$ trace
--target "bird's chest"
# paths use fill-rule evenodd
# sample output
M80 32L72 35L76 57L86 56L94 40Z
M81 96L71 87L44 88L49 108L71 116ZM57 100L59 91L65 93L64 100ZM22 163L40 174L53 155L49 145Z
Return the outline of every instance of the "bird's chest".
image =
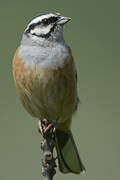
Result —
M76 87L73 62L72 62L68 56L68 59L67 59L62 67L55 68L47 67L49 68L44 68L40 66L36 65L25 66L24 61L22 61L17 55L14 59L13 66L13 72L16 85L20 98L26 109L34 116L38 117L43 116L50 119L57 118L58 115L61 114L61 116L68 116L67 113L72 114L72 110L74 107L76 95ZM53 113L54 115L56 117L53 117Z

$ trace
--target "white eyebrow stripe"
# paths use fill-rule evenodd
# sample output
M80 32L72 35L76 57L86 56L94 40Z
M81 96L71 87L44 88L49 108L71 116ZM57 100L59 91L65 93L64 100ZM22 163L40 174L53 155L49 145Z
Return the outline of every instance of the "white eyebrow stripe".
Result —
M37 24L37 23L42 21L42 19L49 18L52 16L54 16L56 15L51 13L49 14L43 15L35 18L27 25L30 26L31 24L35 24L33 23Z

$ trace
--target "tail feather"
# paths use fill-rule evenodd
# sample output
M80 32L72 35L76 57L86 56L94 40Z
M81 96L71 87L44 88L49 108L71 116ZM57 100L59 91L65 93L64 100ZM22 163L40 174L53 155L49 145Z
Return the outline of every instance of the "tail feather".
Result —
M64 132L60 130L57 130L56 133L56 149L58 157L59 168L62 173L67 173L71 172L77 174L81 173L81 172L85 171L85 169L82 163L78 153L77 148L74 141L71 131L70 131L67 133Z

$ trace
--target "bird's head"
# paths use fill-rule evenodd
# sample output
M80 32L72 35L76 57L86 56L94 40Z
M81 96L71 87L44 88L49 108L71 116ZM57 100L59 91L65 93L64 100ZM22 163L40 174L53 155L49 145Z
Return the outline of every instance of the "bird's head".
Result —
M62 39L63 39L63 28L65 24L71 20L71 18L62 16L58 13L50 13L46 14L42 14L34 18L27 26L27 27L24 32L24 36L25 36L31 40L33 42L35 42L39 44L39 42L46 40L49 41L58 41Z

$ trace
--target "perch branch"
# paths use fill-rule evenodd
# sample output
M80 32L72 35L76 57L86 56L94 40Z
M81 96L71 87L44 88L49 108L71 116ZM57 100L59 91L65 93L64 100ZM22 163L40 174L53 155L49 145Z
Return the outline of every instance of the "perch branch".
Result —
M39 120L39 132L42 134L43 140L41 144L41 148L43 152L42 167L42 172L43 180L52 180L54 175L56 174L56 172L55 168L57 167L56 164L56 158L53 157L53 152L55 145L55 127L53 123L49 122L45 119L43 120Z

